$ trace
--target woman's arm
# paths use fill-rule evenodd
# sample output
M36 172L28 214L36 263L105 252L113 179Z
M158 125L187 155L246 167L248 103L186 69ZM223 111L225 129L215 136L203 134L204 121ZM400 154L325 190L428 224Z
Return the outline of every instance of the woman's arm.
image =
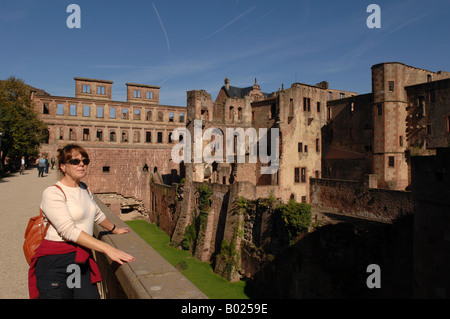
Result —
M106 254L109 257L114 261L122 265L125 262L131 262L135 260L134 257L116 248L102 241L97 239L83 231L82 231L78 237L76 243L87 248Z
M105 218L99 225L114 234L122 234L127 233L131 230L128 228L118 228L106 218Z

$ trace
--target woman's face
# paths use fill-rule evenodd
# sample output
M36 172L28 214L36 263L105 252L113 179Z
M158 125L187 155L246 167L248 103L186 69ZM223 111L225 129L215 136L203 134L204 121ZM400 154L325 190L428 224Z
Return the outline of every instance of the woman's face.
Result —
M84 177L87 173L87 166L89 165L84 164L81 160L85 159L80 153L73 151L71 160L76 159L80 160L80 161L77 165L71 164L70 165L69 161L64 164L61 164L61 169L66 176L67 177L69 177L74 180L79 180Z

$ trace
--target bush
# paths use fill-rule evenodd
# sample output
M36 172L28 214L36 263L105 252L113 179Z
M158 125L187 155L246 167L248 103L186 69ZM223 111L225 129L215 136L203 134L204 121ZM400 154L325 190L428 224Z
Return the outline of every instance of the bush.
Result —
M276 208L276 212L279 216L287 232L288 237L290 245L292 245L299 234L300 235L303 231L307 230L311 223L311 205L302 203L298 203L291 199L287 204L281 204Z

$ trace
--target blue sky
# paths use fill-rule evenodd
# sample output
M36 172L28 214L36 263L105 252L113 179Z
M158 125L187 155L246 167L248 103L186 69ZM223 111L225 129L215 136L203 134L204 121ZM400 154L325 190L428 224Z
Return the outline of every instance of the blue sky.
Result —
M256 78L263 91L269 93L297 82L315 84L321 81L328 81L331 88L352 91L363 94L371 91L371 66L380 62L396 61L433 71L450 71L450 0L357 1L249 0L208 1L204 0L85 0L0 0L0 78L4 79L12 75L22 79L28 84L43 89L52 95L73 96L75 87L74 77L86 77L113 81L113 100L126 101L126 82L160 85L160 104L186 106L186 90L206 89L214 100L227 75L232 86L250 87ZM369 29L366 24L367 6L373 2L381 7L381 29ZM67 6L73 3L81 7L81 29L69 29L66 24Z

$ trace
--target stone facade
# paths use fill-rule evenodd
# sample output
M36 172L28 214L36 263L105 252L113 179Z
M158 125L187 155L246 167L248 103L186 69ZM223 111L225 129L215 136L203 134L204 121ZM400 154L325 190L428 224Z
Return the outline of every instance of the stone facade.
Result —
M413 67L401 63L393 62L379 64L372 66L372 93L365 95L361 95L341 101L332 101L328 103L331 110L332 116L326 128L327 153L324 159L328 177L360 180L366 174L375 174L378 178L377 187L398 190L407 189L410 184L410 168L407 156L409 150L417 144L417 132L424 129L424 123L417 123L417 108L413 105L424 102L417 95L423 96L423 88L427 87L427 98L431 96L432 87L439 86L442 102L429 104L430 121L439 121L439 125L435 126L435 135L447 134L446 122L439 118L450 112L444 100L448 90L448 81L444 80L450 78L450 72L435 72ZM444 147L446 143L441 136L440 143L435 139L434 147L438 146Z
M57 156L57 149L69 143L76 143L86 148L91 159L88 174L85 180L95 193L117 193L127 197L133 197L144 202L147 209L150 209L149 182L151 172L160 174L164 181L170 183L179 179L180 171L179 166L171 162L171 152L172 146L171 133L176 127L185 127L186 108L179 106L167 106L159 104L159 87L153 86L127 83L127 102L111 100L112 82L103 80L81 78L75 77L75 97L66 97L47 95L31 94L36 110L49 127L48 143L42 146L41 151L48 154L49 158Z

